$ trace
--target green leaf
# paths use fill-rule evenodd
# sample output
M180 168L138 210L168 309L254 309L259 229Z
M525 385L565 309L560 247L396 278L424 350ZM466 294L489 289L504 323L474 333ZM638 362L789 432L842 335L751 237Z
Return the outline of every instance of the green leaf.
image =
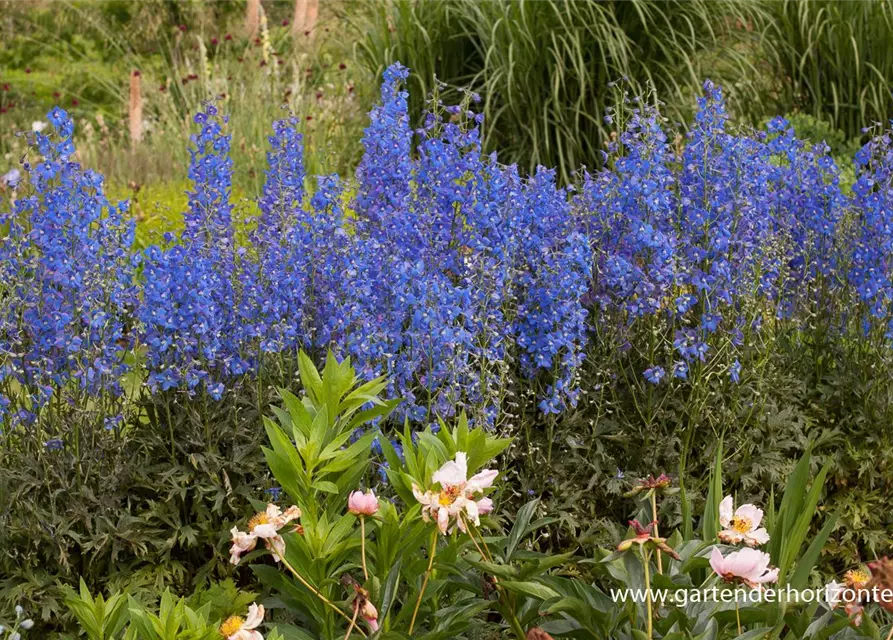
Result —
M338 487L333 482L322 480L318 480L313 482L311 488L327 493L334 494L338 494L339 492Z
M515 517L515 521L506 543L505 562L511 562L517 548L522 539L528 532L528 526L539 503L539 500L532 500L521 507Z
M702 538L705 540L715 540L719 531L719 524L718 520L719 512L719 505L722 499L722 473L723 441L721 437L717 444L714 465L709 480L709 487L702 520Z
M550 587L536 582L528 581L500 581L500 585L504 588L512 592L533 597L545 601L554 598L560 597L560 594Z

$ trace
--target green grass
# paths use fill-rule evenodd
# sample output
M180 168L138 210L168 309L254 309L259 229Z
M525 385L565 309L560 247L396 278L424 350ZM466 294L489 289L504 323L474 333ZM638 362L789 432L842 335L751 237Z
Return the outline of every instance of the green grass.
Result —
M683 120L689 115L699 86L708 75L728 85L734 98L741 96L752 102L764 92L762 75L753 60L759 42L752 25L765 17L762 5L738 3L726 0L595 2L476 0L415 1L395 0L376 4L371 26L361 23L358 52L369 69L379 74L396 59L413 69L414 111L420 113L421 99L433 86L434 76L451 85L469 85L484 96L485 142L489 150L498 150L502 159L530 168L540 165L558 167L565 180L581 165L595 166L612 127L603 120L616 95L609 83L622 79L632 95L654 94L668 104L664 110L671 118Z
M764 36L770 43L777 74L789 80L784 86L783 100L789 105L788 111L801 111L822 120L826 120L850 138L860 137L862 128L878 121L886 123L893 114L893 46L893 4L879 0L856 2L845 0L786 0L767 3L771 13Z

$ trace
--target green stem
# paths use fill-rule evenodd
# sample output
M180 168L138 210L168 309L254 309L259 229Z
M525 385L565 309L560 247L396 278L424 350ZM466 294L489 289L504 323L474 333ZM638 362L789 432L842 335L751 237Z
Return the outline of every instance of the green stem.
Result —
M740 616L739 604L736 599L736 612L737 630L738 636L742 635L742 628ZM887 640L890 640L889 635Z
M361 559L364 576L365 581L368 582L368 574L366 561L365 546L365 516L361 515L360 517L361 527Z
M649 558L644 545L640 545L643 562L646 603L646 609L647 639L652 640L653 636L653 624L652 603L650 585L650 565Z
M409 629L409 634L412 634L419 609L429 580L431 574L437 546L437 539L438 531L436 526L433 531L431 546L429 553L429 563L424 577L422 586L415 605Z
M655 538L659 538L659 532L658 517L656 499L656 490L652 490L651 493L652 518L654 525L653 533ZM662 559L661 552L658 548L656 551L657 569L658 574L662 574Z

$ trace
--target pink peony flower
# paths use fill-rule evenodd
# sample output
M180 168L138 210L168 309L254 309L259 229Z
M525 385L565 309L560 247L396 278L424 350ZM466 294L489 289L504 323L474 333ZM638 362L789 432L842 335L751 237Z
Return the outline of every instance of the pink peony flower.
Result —
M370 489L365 494L361 491L356 491L350 494L348 501L348 508L351 513L358 516L373 516L379 509L378 499Z
M422 506L422 514L425 521L436 520L441 533L446 533L449 529L451 521L455 520L461 531L466 532L466 521L472 521L476 526L480 524L479 516L493 510L493 501L485 497L475 498L492 485L499 473L495 470L485 470L467 479L467 453L457 452L455 460L446 462L432 477L433 482L440 485L441 490L422 492L415 483L412 488L414 495Z
M731 553L724 557L718 547L713 547L710 558L710 564L714 571L725 581L743 583L753 588L757 588L762 584L776 582L779 570L775 568L769 568L770 556L766 553L750 548L745 548Z
M249 608L247 617L243 619L239 616L233 616L227 619L221 626L219 630L221 635L228 640L263 640L262 634L255 629L263 622L264 612L264 608L262 605L252 604Z
M269 504L265 511L257 514L248 521L248 532L239 531L235 526L231 531L232 537L231 555L230 560L232 564L237 565L242 555L254 549L258 540L264 540L268 549L270 549L275 560L279 561L284 554L285 548L285 541L278 532L289 523L301 516L300 508L291 505L284 513L276 504Z
M720 524L725 528L717 534L721 541L732 544L737 544L743 542L752 548L768 542L770 538L765 528L758 528L763 518L763 511L751 504L744 504L733 511L733 501L732 496L726 496L719 505Z

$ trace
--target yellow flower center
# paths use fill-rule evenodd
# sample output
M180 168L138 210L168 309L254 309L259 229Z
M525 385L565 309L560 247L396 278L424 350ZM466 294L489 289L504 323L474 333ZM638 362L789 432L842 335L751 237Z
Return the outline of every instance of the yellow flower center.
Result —
M236 616L231 616L221 625L219 630L222 636L227 638L233 635L240 630L245 621L242 617Z
M249 520L248 524L249 532L253 531L256 527L260 525L269 524L270 520L266 514L267 513L262 512L258 513Z
M451 505L455 501L458 496L460 492L457 487L450 487L443 490L439 493L439 497L438 501L440 505L446 507Z
M734 516L730 522L731 528L737 532L742 534L751 531L752 527L752 521L746 517Z
M870 576L863 570L850 570L845 573L844 580L849 586L854 587L862 586L870 580Z

